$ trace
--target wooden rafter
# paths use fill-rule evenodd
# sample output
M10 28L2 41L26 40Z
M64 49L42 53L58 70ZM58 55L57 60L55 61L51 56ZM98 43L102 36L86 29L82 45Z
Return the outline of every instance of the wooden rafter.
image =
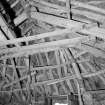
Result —
M75 46L82 41L84 41L89 40L87 36L83 36L85 37L71 38L73 39L67 39L55 41L42 43L33 45L18 47L20 48L14 47L16 48L5 49L1 51L0 52L1 56L2 55L0 59L2 59L10 57L16 57L16 55L20 56L18 55L24 55L22 54L26 55L30 53L32 54L33 53L44 52L48 51L46 52L51 51L53 51L51 50L57 49L64 46L72 47ZM6 55L3 55L4 54Z
M42 39L48 37L60 36L65 35L71 33L71 30L67 29L62 29L64 30L57 30L52 32L44 33L36 35L25 37L13 39L12 41L10 40L0 42L0 44L1 46L6 45L18 43L32 41L33 40Z

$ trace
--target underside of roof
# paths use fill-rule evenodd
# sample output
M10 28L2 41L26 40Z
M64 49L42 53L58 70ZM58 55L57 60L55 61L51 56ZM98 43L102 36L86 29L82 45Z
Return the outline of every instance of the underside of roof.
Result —
M105 0L0 0L0 105L55 105L55 103L61 103L71 105L105 105Z

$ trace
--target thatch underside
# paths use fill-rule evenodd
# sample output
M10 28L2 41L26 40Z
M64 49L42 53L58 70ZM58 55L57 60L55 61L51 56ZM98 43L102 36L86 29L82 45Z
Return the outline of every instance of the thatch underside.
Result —
M0 19L1 27L0 31L6 32L3 37L6 36L3 41L0 42L0 104L3 105L39 105L51 105L51 103L59 102L60 103L68 103L71 105L105 105L105 39L105 28L105 6L104 0L71 0L71 2L68 0L10 0L6 0L11 9L13 9L14 17L13 19L5 8L5 6L1 8L1 12ZM2 9L8 13L5 14Z

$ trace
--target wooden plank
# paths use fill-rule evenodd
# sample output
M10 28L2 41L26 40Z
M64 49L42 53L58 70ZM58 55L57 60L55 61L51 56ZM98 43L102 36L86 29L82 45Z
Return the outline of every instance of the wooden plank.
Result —
M40 39L48 37L52 37L57 36L65 35L72 32L70 31L72 30L66 29L62 29L64 30L58 30L51 32L44 33L36 35L25 37L13 39L11 40L13 41L9 40L8 40L0 42L0 46L11 44L13 44L23 42L28 42L28 41Z
M30 52L31 55L34 50L34 53L43 52L48 49L51 49L49 50L50 52L52 48L53 49L57 47L61 47L64 46L69 47L78 46L76 45L82 42L80 41L84 41L88 40L88 36L84 36L82 37L75 38L69 39L67 39L55 41L42 43L33 45L26 46L22 46L21 48L14 47L16 48L5 49L1 51L0 52L1 56L2 55L0 59L4 59L6 56L13 57L14 55L17 56L14 54L19 54L20 55L25 54ZM6 55L3 55L4 54Z

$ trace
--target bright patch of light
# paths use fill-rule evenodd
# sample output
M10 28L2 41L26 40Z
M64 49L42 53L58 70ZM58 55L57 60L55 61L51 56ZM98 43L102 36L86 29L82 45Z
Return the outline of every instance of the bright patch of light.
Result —
M69 104L65 104L55 103L55 105L67 105Z

